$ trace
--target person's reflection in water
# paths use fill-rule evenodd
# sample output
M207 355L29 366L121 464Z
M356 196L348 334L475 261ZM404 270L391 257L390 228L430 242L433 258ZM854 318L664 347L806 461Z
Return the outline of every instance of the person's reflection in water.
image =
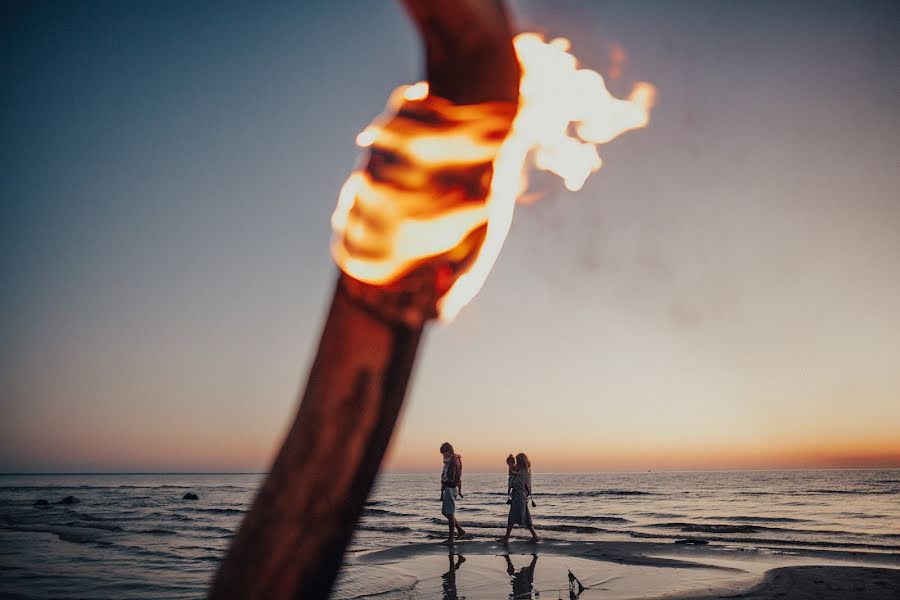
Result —
M465 600L458 596L456 581L456 572L460 567L462 563L466 560L461 554L457 554L458 560L454 565L454 554L452 550L448 553L449 569L447 573L441 575L443 591L443 600Z
M526 599L532 599L534 572L538 556L532 553L532 560L529 566L522 567L517 573L515 570L509 555L503 555L507 563L507 571L511 578L512 591L511 598L515 600Z

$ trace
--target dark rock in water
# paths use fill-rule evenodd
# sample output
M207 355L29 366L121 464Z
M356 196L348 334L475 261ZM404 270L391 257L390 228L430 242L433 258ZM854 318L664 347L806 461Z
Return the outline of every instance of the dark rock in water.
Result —
M71 505L76 504L80 502L80 500L73 496L67 496L58 502L58 504Z
M198 495L192 492L188 492L190 493L186 493L183 497L184 500L197 500L199 499Z
M48 501L44 499L37 499L33 504L33 506L38 507L44 507L49 505Z
M676 540L672 543L678 544L693 545L705 545L709 544L709 541L704 539L681 539L680 540Z

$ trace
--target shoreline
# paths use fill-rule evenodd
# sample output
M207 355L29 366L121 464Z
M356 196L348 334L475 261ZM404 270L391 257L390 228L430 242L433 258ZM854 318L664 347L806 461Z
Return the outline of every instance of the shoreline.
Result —
M508 598L513 589L527 588L526 574L532 573L532 600L568 598L566 574L569 568L589 587L580 600L622 597L673 597L771 597L776 592L755 590L773 570L769 584L785 586L785 574L776 579L774 569L789 568L791 590L821 581L852 597L871 580L886 577L887 597L900 597L890 572L868 571L856 584L850 567L898 566L900 554L900 473L845 472L831 474L804 472L784 477L776 473L595 475L574 477L538 474L542 491L533 514L544 541L531 547L524 530L516 530L507 550L495 542L505 529L507 507L498 476L469 474L467 495L457 508L464 527L471 535L451 549L439 543L448 532L434 497L434 475L385 477L368 502L346 563L345 584L333 599L401 600L407 598ZM176 598L205 596L210 577L259 485L259 475L183 475L4 477L1 497L6 518L0 518L0 532L9 568L0 585L0 595L35 597L93 597L99 584L112 596ZM681 546L674 537L709 539L707 546ZM834 565L844 565L839 572L799 569L798 565ZM154 575L159 568L179 575L164 581ZM865 544L871 548L837 547L845 543ZM80 500L77 504L59 504L70 495ZM199 500L183 500L186 491L195 493ZM538 561L529 572L533 552Z
M892 569L876 567L830 566L806 565L807 566L781 567L768 570L765 574L762 581L752 587L738 593L726 596L716 593L701 595L692 595L670 596L665 600L711 600L715 598L732 598L746 600L769 600L777 598L787 598L803 600L835 600L852 597L856 600L880 600L884 598L897 597L900 592L900 569Z
M820 550L792 551L722 545L694 546L636 541L576 542L540 542L536 544L516 540L505 546L498 541L463 540L451 545L444 543L415 543L378 550L362 552L346 559L344 573L332 597L336 600L346 600L368 596L391 598L423 597L481 599L504 597L527 598L569 597L567 573L571 570L586 588L578 598L585 600L597 598L655 598L663 600L709 599L725 597L759 600L779 597L837 599L849 596L873 599L900 595L900 554Z

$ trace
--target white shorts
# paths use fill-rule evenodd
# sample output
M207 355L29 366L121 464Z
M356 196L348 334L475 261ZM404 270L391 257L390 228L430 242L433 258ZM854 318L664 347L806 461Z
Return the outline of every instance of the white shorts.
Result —
M442 496L442 507L441 511L444 516L452 516L455 514L456 504L456 497L458 494L458 488L444 488Z

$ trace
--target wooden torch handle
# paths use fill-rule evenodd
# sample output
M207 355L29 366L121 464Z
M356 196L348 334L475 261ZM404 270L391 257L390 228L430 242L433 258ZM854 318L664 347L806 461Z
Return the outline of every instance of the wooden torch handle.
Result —
M390 320L358 301L347 291L354 283L341 274L301 402L299 411L267 476L219 568L208 597L213 598L282 598L327 599L385 452L403 402L423 327ZM403 0L422 33L427 52L427 75L432 92L460 104L497 100L514 102L517 98L519 70L512 47L510 30L502 0Z

